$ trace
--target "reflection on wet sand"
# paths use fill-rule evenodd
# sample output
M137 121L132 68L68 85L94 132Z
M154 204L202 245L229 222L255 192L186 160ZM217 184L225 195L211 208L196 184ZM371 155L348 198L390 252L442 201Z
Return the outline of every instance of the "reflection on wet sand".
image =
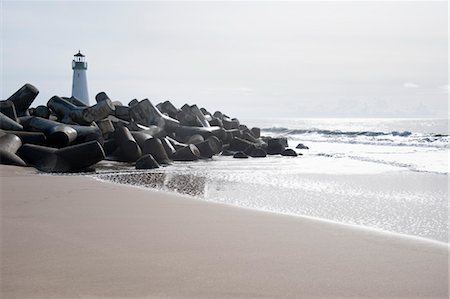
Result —
M170 191L188 195L198 197L202 197L205 195L206 187L206 178L192 175L165 173L149 173L135 172L133 173L111 174L102 174L97 176L101 179L108 180L116 183L140 186L150 188L154 188L159 190Z

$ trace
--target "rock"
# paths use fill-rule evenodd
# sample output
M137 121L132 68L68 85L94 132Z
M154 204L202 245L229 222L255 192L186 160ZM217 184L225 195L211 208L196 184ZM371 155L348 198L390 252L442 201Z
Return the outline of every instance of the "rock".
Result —
M283 156L289 156L296 157L299 155L292 149L288 149L284 150L281 154Z
M136 162L136 166L135 164L136 169L150 169L159 168L159 164L158 163L151 154L147 154L140 157Z
M241 151L236 152L233 156L233 158L236 158L245 159L249 157L248 155Z
M298 149L309 149L309 147L304 145L305 144L300 143L295 147Z

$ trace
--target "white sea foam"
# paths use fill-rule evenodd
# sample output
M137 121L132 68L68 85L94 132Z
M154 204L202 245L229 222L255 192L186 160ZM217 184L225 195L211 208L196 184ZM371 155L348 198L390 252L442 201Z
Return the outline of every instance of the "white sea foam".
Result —
M449 226L448 209L448 146L423 146L419 144L400 145L395 143L373 142L358 142L361 135L365 138L379 137L383 134L340 134L329 134L313 141L309 133L299 134L300 127L293 127L297 134L292 135L272 130L262 131L266 134L288 136L290 146L294 147L299 142L306 143L310 150L296 150L304 155L295 158L278 156L241 160L230 157L216 157L212 160L202 160L191 163L177 162L170 166L150 171L137 171L125 165L118 171L111 172L109 166L99 170L101 179L187 194L204 200L234 205L242 207L285 214L309 216L353 225L357 225L435 240L447 243ZM424 120L419 124L410 120L390 121L389 126L378 120L377 128L392 132L402 132L407 131L412 133L399 134L398 138L410 138L415 134L425 134L444 135L444 121ZM315 121L314 125L328 132L327 125L334 124L333 130L352 132L359 130L369 132L369 127L377 125L372 121L340 124L335 120ZM272 128L273 123L266 119L267 127ZM306 126L308 121L302 120L297 122ZM348 140L339 141L335 135ZM408 123L412 128L405 128ZM348 142L352 137L355 142Z

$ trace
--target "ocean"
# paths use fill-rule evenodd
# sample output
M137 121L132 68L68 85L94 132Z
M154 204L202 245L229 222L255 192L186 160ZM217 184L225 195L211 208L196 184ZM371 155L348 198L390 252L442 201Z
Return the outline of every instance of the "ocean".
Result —
M212 159L193 162L175 162L167 167L143 171L111 163L103 163L94 176L98 179L189 195L198 199L269 212L311 217L388 232L429 239L447 243L449 239L448 164L449 136L448 138L448 119L242 119L241 122L251 127L260 127L262 135L287 137L290 148L295 149L299 142L310 148L295 150L302 155L295 157L269 156L265 158L235 159L225 156L216 156Z

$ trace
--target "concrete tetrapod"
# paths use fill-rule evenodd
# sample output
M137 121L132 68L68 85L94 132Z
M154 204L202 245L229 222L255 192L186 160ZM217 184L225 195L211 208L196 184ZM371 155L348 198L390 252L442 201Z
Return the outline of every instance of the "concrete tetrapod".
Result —
M148 126L154 125L159 127L167 132L174 132L176 128L180 125L178 120L170 117L163 114L155 107L152 104L148 99L144 99L136 104L135 102L130 108L130 114L133 119L138 123Z
M42 146L27 144L23 145L18 151L18 155L22 158L29 164L44 172L73 172L83 170L104 159L105 158L105 154L101 145L96 140L71 146L60 149L51 148Z
M156 138L150 138L146 140L145 141L142 148L142 152L144 155L149 154L151 154L156 161L160 164L169 164L170 162L165 149L160 139Z
M127 162L135 162L142 154L141 149L132 135L128 129L122 125L118 125L115 130L113 134L113 138L114 138L117 145L117 148L112 154L113 159L120 161Z
M49 108L48 107L43 105L40 105L35 108L33 114L31 115L47 119L49 119L51 113Z
M207 140L201 143L197 144L196 145L200 152L201 157L207 158L211 158L214 154L215 155L219 154L222 150L222 143L217 137L213 136L208 138L207 139Z
M165 113L166 114L172 118L176 118L177 114L179 111L170 101L166 101L162 103L161 103L156 106L160 111L161 113Z
M144 148L144 142L149 139L154 137L150 134L146 133L142 131L130 131L130 132L136 141L143 152L143 154L145 154L144 151L143 146Z
M46 144L46 139L45 135L41 132L37 132L19 131L5 130L7 131L0 130L0 132L7 134L13 134L17 136L21 139L23 145L24 144L33 144L42 145Z
M0 137L0 164L14 165L19 166L26 166L26 163L18 156L16 154L17 151L22 145L20 138L15 135L11 134L6 134Z
M23 86L7 99L8 100L12 102L14 104L17 115L18 116L25 116L29 115L28 113L28 109L36 97L39 93L39 90L34 86L28 83Z
M94 105L89 107L79 107L57 96L54 96L48 101L47 105L58 117L63 123L76 123L82 125L89 125L96 120L100 120L105 118L113 112L115 108L110 99L106 98Z
M77 137L77 131L73 128L67 125L54 121L38 117L29 117L21 118L21 122L24 126L27 129L35 131L43 132L46 136L49 144L58 147L63 147L67 146L75 141Z
M194 127L184 126L180 126L175 130L175 135L181 139L179 140L186 140L191 136L196 134L200 135L205 139L212 136L215 136L221 140L225 138L226 134L224 129L220 127Z
M136 161L136 166L135 164L136 169L150 169L159 168L159 164L158 163L151 154L145 154Z
M45 165L54 164L53 160L57 158L53 155L58 149L39 145L29 144L25 144L17 151L17 155L25 161L29 166L33 166L38 169L44 168Z
M166 138L160 138L162 144L165 150L168 157L171 158L171 157L175 152L176 151L174 147L170 141Z
M17 122L0 112L0 129L9 130L16 130L18 131L23 130L23 126Z
M6 101L0 101L0 113L2 113L6 116L10 118L15 121L18 121L16 110L14 105L12 101L8 100L4 100Z
M194 161L199 159L200 157L200 152L196 146L192 144L191 144L179 149L172 155L172 160L177 161Z

